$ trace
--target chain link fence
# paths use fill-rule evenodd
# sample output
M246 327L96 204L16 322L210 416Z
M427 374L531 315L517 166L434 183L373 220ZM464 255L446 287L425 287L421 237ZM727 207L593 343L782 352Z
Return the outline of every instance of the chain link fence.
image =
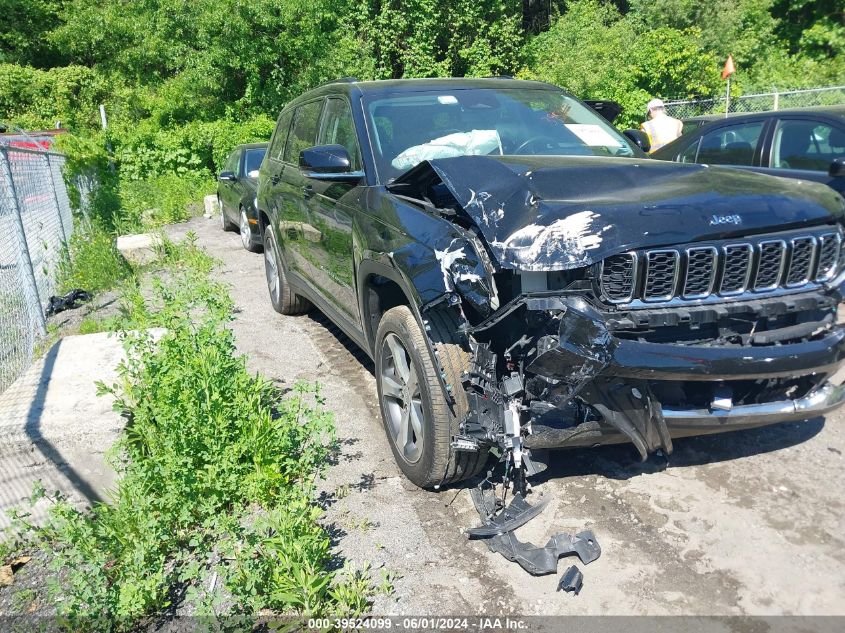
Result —
M0 393L31 363L38 339L46 335L45 309L56 290L56 272L64 247L73 229L73 219L67 191L62 175L65 156L28 142L26 147L0 144Z
M712 114L760 112L794 108L845 104L845 86L828 87L802 90L780 91L731 97L729 103L725 97L713 99L664 101L668 115L681 119Z

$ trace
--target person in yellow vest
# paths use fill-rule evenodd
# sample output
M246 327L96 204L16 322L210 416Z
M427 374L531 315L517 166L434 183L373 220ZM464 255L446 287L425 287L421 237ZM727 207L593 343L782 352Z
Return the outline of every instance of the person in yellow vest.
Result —
M681 136L683 125L681 121L669 116L665 110L664 102L658 98L654 98L649 101L647 105L647 112L649 119L641 125L641 129L648 135L651 144L649 152L653 152L670 142Z

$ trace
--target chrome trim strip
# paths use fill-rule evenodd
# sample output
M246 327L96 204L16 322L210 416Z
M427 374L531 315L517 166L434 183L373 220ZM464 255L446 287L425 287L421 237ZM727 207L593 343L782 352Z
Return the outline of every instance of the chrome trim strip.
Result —
M734 296L742 294L748 290L752 270L754 261L754 249L751 243L744 242L727 244L722 246L722 254L723 258L721 276L719 284L719 295L724 296ZM722 288L724 284L724 270L728 255L728 249L744 248L748 254L745 276L742 286L736 290L724 291Z
M723 424L762 424L809 419L828 412L842 404L845 399L845 385L835 385L828 383L802 398L757 404L735 406L727 410L695 409L683 409L667 407L662 408L664 417L669 424L706 425L712 426L714 421Z
M685 253L687 266L683 281L682 297L685 299L702 299L707 297L713 293L716 279L716 272L718 268L718 250L713 246L705 246L701 247L689 247L685 249ZM705 293L689 294L686 292L687 284L689 280L689 269L690 253L694 251L711 251L711 262L710 279L707 290Z
M655 301L668 301L677 295L680 269L680 252L676 249L654 249L646 252L646 257L644 281L643 289L642 293L644 301L650 302ZM671 292L665 295L646 296L648 285L649 271L652 256L665 253L674 254L674 269Z

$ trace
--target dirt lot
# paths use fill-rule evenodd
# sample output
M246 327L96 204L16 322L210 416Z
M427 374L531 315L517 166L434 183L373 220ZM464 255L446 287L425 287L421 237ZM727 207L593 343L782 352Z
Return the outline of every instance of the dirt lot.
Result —
M438 493L422 492L405 481L394 464L380 422L371 362L321 314L287 318L273 312L266 294L262 257L242 250L237 234L220 232L216 220L198 219L174 229L176 235L195 230L202 245L223 262L218 275L231 285L238 312L233 326L241 351L249 356L250 368L285 384L301 379L321 382L327 406L335 412L344 454L326 482L328 514L341 556L359 564L366 561L402 576L394 581L395 594L377 599L373 612L399 614L689 614L706 615L777 614L845 614L845 435L842 428L843 412L824 420L775 426L767 429L677 441L669 462L658 457L640 465L631 446L556 453L554 466L536 482L535 491L553 500L543 513L516 533L522 539L542 545L553 532L593 529L603 549L601 559L584 568L584 588L578 597L556 592L558 576L532 577L479 542L468 542L462 531L479 523L466 490L454 489ZM560 572L578 559L565 557L558 566Z

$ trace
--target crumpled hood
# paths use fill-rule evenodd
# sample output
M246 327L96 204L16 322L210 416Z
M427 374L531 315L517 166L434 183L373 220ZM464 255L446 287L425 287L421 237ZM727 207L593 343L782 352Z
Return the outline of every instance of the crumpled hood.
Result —
M464 156L424 161L388 185L389 190L407 195L432 180L433 173L441 180L480 231L501 267L530 271L561 270L589 265L610 255L634 248L652 247L723 238L830 222L842 218L845 205L840 195L824 185L774 177L732 168L672 163L648 159L556 156L504 157Z

